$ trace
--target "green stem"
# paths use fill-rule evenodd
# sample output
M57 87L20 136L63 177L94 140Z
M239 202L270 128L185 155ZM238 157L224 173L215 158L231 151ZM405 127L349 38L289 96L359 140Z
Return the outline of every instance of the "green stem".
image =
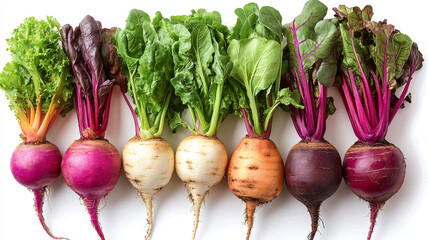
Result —
M202 131L205 132L206 132L206 130L208 126L208 124L205 118L204 113L200 110L202 109L197 108L195 109L198 115L199 123L200 121Z
M252 114L253 126L254 130L258 135L262 135L262 134L259 117L259 112L256 104L255 97L254 98L252 91L251 93L250 87L246 86L248 98L249 98L249 105L251 109Z
M128 80L131 85L132 92L134 101L136 106L137 114L137 115L143 123L143 119L141 117L142 115L140 114L141 108L140 103L137 98L136 89L134 79L134 74L136 73L137 69L137 67L132 74L130 71L130 76Z
M264 131L267 131L269 125L270 119L271 119L273 114L275 110L278 106L281 103L279 102L275 102L273 106L271 106L269 111L265 119L264 126Z
M194 131L195 131L197 127L196 124L196 117L195 112L191 106L189 105L188 104L188 109L189 109L193 124L193 127Z
M162 109L160 120L158 127L158 131L154 134L152 135L155 137L160 137L163 129L166 113L169 106L172 93L172 91L170 91L167 96Z
M217 131L218 122L220 122L219 119L220 110L222 94L224 83L217 85L215 101L215 104L214 104L212 117L210 121L210 125L209 129L206 134L207 136L211 137L216 135Z

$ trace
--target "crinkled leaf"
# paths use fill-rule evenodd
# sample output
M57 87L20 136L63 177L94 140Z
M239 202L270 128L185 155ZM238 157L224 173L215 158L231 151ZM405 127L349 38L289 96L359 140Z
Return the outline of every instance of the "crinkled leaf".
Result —
M61 38L60 33L60 25L56 19L49 17L45 20L38 20L33 17L25 19L12 33L10 38L6 40L9 46L8 49L12 57L12 61L6 64L0 76L0 88L6 92L8 98L11 102L11 108L17 113L31 107L36 107L40 99L42 102L42 112L47 113L52 101L63 108L61 114L63 115L73 108L73 103L71 100L73 93L72 76L69 70L70 63L63 51L60 44Z

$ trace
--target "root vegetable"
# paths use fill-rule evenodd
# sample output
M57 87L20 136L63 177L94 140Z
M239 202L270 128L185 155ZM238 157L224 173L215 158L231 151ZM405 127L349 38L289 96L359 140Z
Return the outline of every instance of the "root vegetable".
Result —
M35 198L35 206L39 220L47 234L54 239L67 239L53 236L46 224L43 215L43 206L46 187L54 182L61 175L61 154L58 148L53 144L49 142L37 142L35 143L22 143L17 146L13 152L10 165L13 176L19 183L32 191Z
M193 204L195 214L194 229L192 239L195 239L197 229L199 221L200 211L201 206L209 190L220 182L224 176L227 165L228 158L226 148L220 140L214 137L210 137L195 135L191 135L182 140L176 151L176 161L175 165L176 171L179 177L185 184Z
M133 138L124 146L122 158L125 175L132 185L136 188L137 192L143 200L146 206L148 221L148 228L146 236L147 240L152 232L152 203L154 195L167 185L171 179L174 168L174 152L170 145L162 138L142 139Z
M339 25L341 33L343 65L340 72L341 84L338 88L355 134L359 140L346 152L343 168L345 181L354 193L359 197L369 202L371 213L371 223L367 239L371 239L378 212L388 199L398 192L404 180L405 174L405 163L403 154L399 149L385 140L389 126L399 109L405 107L405 101L411 102L408 90L414 73L422 67L423 57L417 46L410 37L398 30L386 20L379 22L371 20L374 11L369 4L362 9L358 7L353 7L353 14L345 5L341 5L335 9L335 17L341 21ZM400 95L396 96L397 91L400 86L404 86Z
M46 140L47 133L59 115L64 115L73 108L72 99L73 92L72 77L69 70L70 64L59 43L61 39L60 32L60 26L56 19L49 17L45 20L38 20L33 17L28 17L13 32L7 42L12 61L7 63L0 75L0 88L5 91L6 96L10 102L10 107L15 113L21 129L23 142L17 146L13 153L10 164L13 175L18 182L32 191L35 198L35 207L39 220L47 234L54 239L65 239L53 236L46 225L42 214L44 197L46 189L61 173L61 154L57 147Z
M387 142L377 143L363 143L357 142L351 147L346 152L343 165L344 169L345 182L356 195L370 203L371 217L371 224L368 239L370 239L374 228L377 214L386 201L399 191L403 183L405 176L405 171L406 167L403 154L399 148Z
M258 138L244 137L239 144L233 153L229 164L227 173L228 185L233 194L235 195L246 203L247 222L248 226L247 239L249 239L251 230L253 226L253 216L257 206L273 200L280 194L283 186L284 172L283 161L277 148L272 140Z
M124 78L121 74L121 64L114 46L113 38L115 34L116 28L109 29L103 28L101 23L88 15L80 22L79 27L73 28L67 24L62 27L61 32L62 42L65 53L70 58L75 79L75 103L81 139L74 141L65 154L62 164L63 177L68 186L82 198L89 214L93 225L99 236L103 240L105 239L98 220L98 207L100 200L113 190L119 178L121 170L121 158L117 149L104 138L108 123L113 86L119 84L123 93L125 89Z
M64 180L68 186L82 198L90 216L92 224L101 238L104 239L98 219L98 205L101 199L113 190L119 178L121 170L121 159L118 150L106 140L93 140L88 139L84 140L76 140L69 148L66 152L61 166Z
M312 228L308 238L313 239L318 229L319 215L320 207L322 203L336 192L341 182L342 178L341 158L337 150L329 143L325 141L302 141L293 146L288 155L285 162L285 178L286 186L292 195L306 206L310 214L312 223Z
M337 40L339 30L334 23L328 20L324 20L328 9L324 4L317 0L308 0L301 13L290 23L286 24L285 32L288 42L288 47L285 54L288 58L289 69L283 76L286 86L294 90L298 90L305 108L289 107L295 128L302 141L292 147L286 159L285 166L285 172L286 186L293 196L306 206L311 218L311 231L308 236L308 240L313 240L318 229L319 221L319 214L321 203L335 193L341 182L342 176L341 159L338 152L333 145L324 140L324 135L326 127L326 117L336 112L332 97L327 97L327 88L333 85L337 70L336 49L334 45ZM308 40L313 44L307 44ZM306 54L312 52L316 54Z

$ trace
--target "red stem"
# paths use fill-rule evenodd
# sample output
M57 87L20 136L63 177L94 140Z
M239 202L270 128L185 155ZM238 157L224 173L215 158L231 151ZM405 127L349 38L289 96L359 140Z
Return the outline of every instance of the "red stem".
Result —
M364 140L365 139L365 135L361 125L358 119L355 108L354 101L350 94L348 85L346 81L346 79L343 73L342 74L343 82L341 87L342 87L340 91L342 94L344 104L346 107L347 111L349 114L349 118L352 124L355 134L360 140Z
M354 97L354 102L357 110L358 118L360 122L364 132L370 132L372 129L370 125L361 101L359 93L357 89L356 80L351 70L349 68L349 76L351 81L352 89Z
M319 103L317 125L316 130L313 136L312 135L310 140L321 140L323 137L324 133L326 129L326 113L327 93L327 88L322 85L323 84L318 83L319 87L319 99L318 97Z
M134 110L125 94L126 93L121 91L124 99L125 99L126 102L132 114L134 122L136 134L136 136L139 140L140 138L140 130L138 120Z
M389 122L389 126L391 122L400 108L403 103L408 91L409 86L412 79L412 76L415 70L415 69L414 65L411 69L409 78L408 79L406 86L405 86L403 91L399 99L390 115Z
M245 126L249 137L259 137L259 135L254 131L250 122L249 121L246 110L243 108L241 108L241 109L244 119Z

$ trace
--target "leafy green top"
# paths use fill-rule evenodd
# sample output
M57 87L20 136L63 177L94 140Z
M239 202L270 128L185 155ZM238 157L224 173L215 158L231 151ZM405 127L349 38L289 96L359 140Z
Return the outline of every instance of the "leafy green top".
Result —
M142 122L140 128L135 117L136 131L137 138L141 135L146 138L158 137L161 135L165 119L169 118L171 122L175 115L179 115L183 109L173 93L173 88L170 81L174 73L174 68L172 50L172 46L176 43L176 38L180 38L180 29L172 24L158 12L152 22L148 14L139 10L134 9L130 11L124 29L118 29L116 34L117 44L116 44L119 54L124 60L124 64L125 74L128 80L128 89L132 96L136 107L135 111Z
M7 41L12 58L11 62L7 63L0 75L0 88L4 90L11 104L11 108L15 113L21 127L23 135L23 140L27 142L45 141L47 132L57 116L61 113L63 116L73 108L72 99L73 94L72 77L69 69L70 63L63 51L60 44L61 39L59 31L60 26L56 19L49 17L45 20L38 20L33 17L25 19L23 23L13 31L12 35Z
M174 123L184 127L188 127L194 134L198 134L215 137L220 125L230 112L238 112L238 109L234 109L236 98L228 80L227 79L232 68L232 64L227 53L227 36L230 34L228 28L222 24L219 12L208 12L203 9L196 11L192 11L190 15L172 16L170 21L174 25L177 32L176 42L172 45L174 66L174 77L171 81L175 90L175 94L181 99L182 103L188 107L190 111L193 123L193 127L191 127L184 121L176 117Z
M274 111L281 103L287 105L291 104L297 107L301 107L299 93L297 92L292 92L287 88L280 89L280 78L282 71L282 53L286 43L282 33L282 18L279 12L275 9L271 7L262 7L260 10L256 3L250 3L241 8L236 9L235 12L238 17L236 25L232 29L232 35L227 39L231 42L227 52L233 63L231 75L235 81L231 81L238 99L238 105L242 110L245 120L246 128L249 136L254 137L268 138L270 134L272 116Z

